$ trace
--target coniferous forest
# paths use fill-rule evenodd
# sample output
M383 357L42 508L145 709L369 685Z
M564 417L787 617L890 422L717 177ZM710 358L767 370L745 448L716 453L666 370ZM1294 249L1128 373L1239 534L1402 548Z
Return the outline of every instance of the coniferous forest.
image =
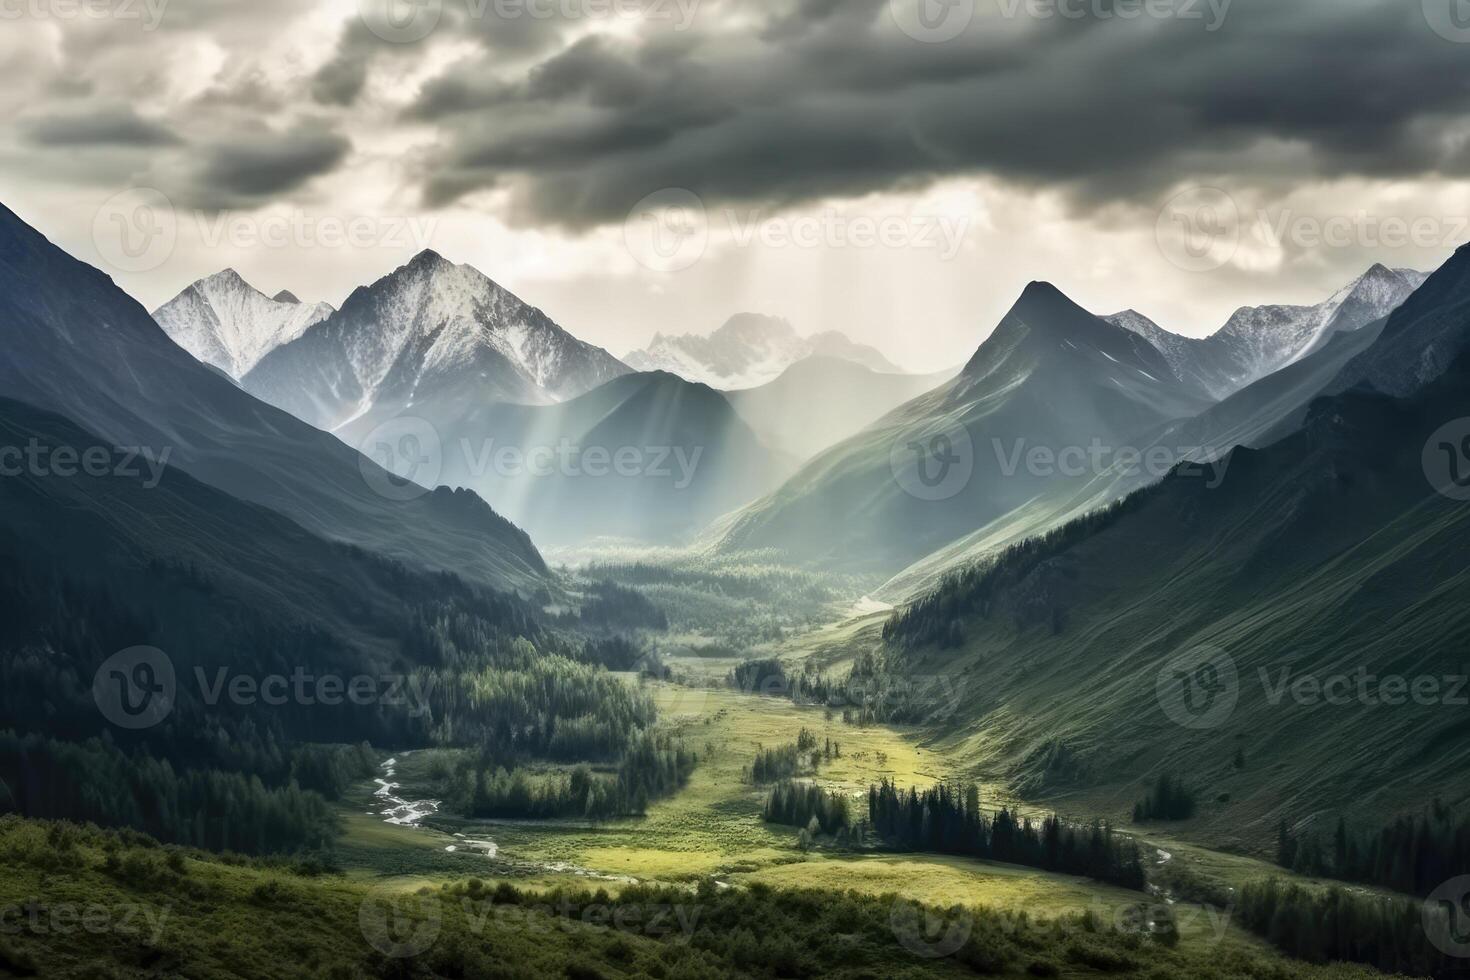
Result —
M1470 75L1468 0L0 0L0 980L960 980L1470 980Z

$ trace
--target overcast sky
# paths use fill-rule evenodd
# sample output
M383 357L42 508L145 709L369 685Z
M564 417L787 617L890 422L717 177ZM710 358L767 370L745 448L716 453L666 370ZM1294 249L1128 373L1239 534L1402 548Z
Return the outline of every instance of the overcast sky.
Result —
M1178 333L1209 334L1240 304L1318 301L1374 263L1430 270L1470 236L1470 25L1457 0L354 0L1 0L0 201L79 257L102 267L151 309L195 279L231 265L261 288L334 303L428 247L478 267L584 338L623 354L660 332L708 332L739 310L786 315L803 333L838 328L914 370L943 368L965 360L1030 279L1048 279L1098 314L1133 306Z

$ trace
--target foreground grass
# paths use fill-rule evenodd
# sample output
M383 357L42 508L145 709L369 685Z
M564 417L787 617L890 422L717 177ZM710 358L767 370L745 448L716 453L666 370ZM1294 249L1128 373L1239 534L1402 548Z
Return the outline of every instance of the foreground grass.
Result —
M0 819L0 912L0 972L11 976L248 978L307 977L583 978L816 977L1092 976L1306 978L1367 978L1368 971L1292 964L1261 952L1232 948L1198 951L1171 946L1142 928L1117 929L1097 916L1042 917L1008 913L985 907L922 908L894 897L809 889L634 886L617 896L580 890L539 894L469 879L423 889L397 880L371 885L338 878L312 878L257 862L230 863L199 853L162 848L143 837L9 818Z

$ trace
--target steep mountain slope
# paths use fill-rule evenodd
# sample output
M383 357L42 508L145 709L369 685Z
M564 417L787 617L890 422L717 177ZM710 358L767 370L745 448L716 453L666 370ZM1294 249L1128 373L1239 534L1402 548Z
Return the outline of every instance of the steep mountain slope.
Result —
M500 587L539 588L546 568L527 536L470 493L439 490L404 501L389 499L378 491L393 484L390 475L337 440L253 398L174 344L146 311L99 272L71 258L7 210L0 207L0 312L8 326L6 357L0 359L0 392L62 415L112 444L171 451L170 463L233 496L277 510L319 536L368 548L418 567L453 570L469 578Z
M709 336L690 334L675 336L656 335L648 347L631 353L623 360L637 371L665 371L722 390L746 389L770 383L795 363L811 357L835 358L857 364L879 373L894 374L901 373L876 349L855 343L835 330L802 338L785 319L755 314L737 314Z
M1193 417L1171 421L1140 437L1138 443L1145 455L1156 450L1166 458L1203 464L1196 474L1211 483L1228 463L1219 462L1234 446L1264 447L1300 429L1311 401L1328 390L1345 366L1377 341L1388 319L1383 318L1363 326L1329 330L1325 344L1237 391ZM898 604L935 587L954 568L990 559L1008 547L1102 507L1160 479L1160 472L1114 465L1100 472L1082 487L1062 487L1063 493L1040 493L1028 503L927 556L897 574L873 593L875 597ZM1202 361L1179 357L1177 344L1201 344L1163 331L1146 322L1133 324L1134 331L1151 339L1177 368L1200 382ZM1352 290L1332 324L1356 324L1356 317L1383 304L1365 304L1350 297L1383 295L1372 290ZM1419 282L1424 276L1410 272L1411 281Z
M1175 335L1132 309L1104 319L1145 337L1164 354L1177 375L1213 398L1222 399L1245 386L1325 347L1333 337L1356 330L1388 315L1425 281L1425 274L1409 270L1391 270L1379 264L1322 303L1314 306L1277 305L1240 308L1219 331L1203 340Z
M317 633L318 641L306 655L325 658L353 653L338 664L360 668L394 659L416 603L474 594L474 590L435 574L412 571L368 551L319 538L272 509L240 501L173 466L151 467L58 415L0 397L0 445L38 447L44 467L24 467L0 481L0 538L9 570L41 571L108 589L114 599L125 599L129 615L178 641L171 654L217 662L220 651L239 648L239 637L226 637L227 628L269 630L283 638L296 631ZM66 468L63 453L90 453L108 461L90 472ZM526 617L527 609L512 601L497 607ZM260 649L260 657L283 652Z
M237 379L252 369L266 353L297 338L309 327L335 312L328 303L305 305L287 292L272 299L248 284L234 269L229 269L195 282L153 313L154 319L177 344L202 361Z
M1198 825L1211 835L1260 841L1282 815L1294 821L1348 807L1364 817L1412 808L1441 795L1451 806L1470 797L1470 744L1448 680L1464 675L1470 622L1470 557L1463 548L1470 510L1431 462L1441 450L1464 451L1440 429L1470 415L1470 356L1463 352L1444 374L1426 382L1427 370L1402 400L1362 387L1313 402L1301 430L1264 449L1237 449L1217 486L1179 474L946 584L889 627L894 669L908 672L984 672L957 710L966 737L1035 793L1072 795L1082 805L1125 814L1146 780L1161 771L1187 775L1205 803ZM1408 337L1435 324L1436 349L1464 349L1470 330L1470 251L1463 250L1402 307L1356 364L1393 364ZM1435 684L1435 697L1407 697L1379 684L1389 676ZM1176 695L1180 677L1193 685L1194 702ZM1301 695L1282 686L1307 676Z
M1116 510L1064 529L939 594L893 631L895 669L902 672L974 674L955 719L989 765L1009 772L1032 794L1069 798L1069 804L1123 816L1157 773L1185 774L1203 803L1194 828L1224 840L1261 843L1279 818L1334 820L1337 811L1372 820L1443 797L1452 807L1470 797L1463 708L1453 708L1445 678L1463 675L1470 629L1470 559L1462 544L1470 528L1470 507L1435 493L1421 468L1425 442L1445 421L1470 414L1470 361L1462 359L1452 373L1409 402L1357 391L1318 402L1303 430L1265 450L1236 449L1224 484L1209 490L1196 480L1173 477L1130 498ZM1383 702L1382 678L1430 678L1437 697ZM925 639L937 630L959 648L940 652ZM1303 696L1281 688L1306 677Z
M765 447L719 392L666 373L626 375L568 402L552 406L479 405L454 414L438 412L434 402L414 408L433 420L445 449L444 480L474 488L545 543L572 544L603 536L664 543L680 540L719 515L768 491L793 471L797 460Z
M803 460L851 436L896 407L954 378L956 370L927 375L884 374L848 360L814 355L788 367L777 379L759 387L727 392L727 397L739 415L768 445Z
M1032 283L955 380L896 409L855 436L815 457L774 493L724 520L714 533L722 550L777 548L792 559L836 563L863 571L892 573L1032 500L1040 492L1064 494L1068 486L1085 484L1093 472L1088 456L1092 445L1113 453L1164 421L1195 414L1209 404L1175 378L1162 354L1144 339L1087 313L1049 284Z
M1328 390L1337 393L1365 384L1386 394L1407 395L1443 372L1470 344L1470 333L1464 328L1470 317L1470 246L1462 246L1450 260L1430 277L1390 318L1379 341L1348 364Z
M452 398L465 407L490 401L540 404L577 396L629 370L605 351L583 342L473 268L452 263L428 250L391 274L354 292L335 315L307 330L299 339L271 351L241 380L246 390L322 429L335 431L349 422L367 422L362 431L411 407L420 397Z

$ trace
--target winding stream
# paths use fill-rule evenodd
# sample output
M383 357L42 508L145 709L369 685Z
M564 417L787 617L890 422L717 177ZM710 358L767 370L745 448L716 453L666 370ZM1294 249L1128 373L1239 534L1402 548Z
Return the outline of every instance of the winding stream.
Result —
M395 795L395 791L401 789L401 784L391 781L396 774L399 757L392 757L380 765L384 774L373 781L379 785L373 797L387 807L376 814L383 817L385 823L416 829L422 829L422 821L438 813L442 804L442 800L423 800L411 801ZM455 842L446 846L445 851L481 854L488 858L495 858L498 853L498 846L493 840L456 833L452 836ZM403 756L407 757L409 753L404 751Z

